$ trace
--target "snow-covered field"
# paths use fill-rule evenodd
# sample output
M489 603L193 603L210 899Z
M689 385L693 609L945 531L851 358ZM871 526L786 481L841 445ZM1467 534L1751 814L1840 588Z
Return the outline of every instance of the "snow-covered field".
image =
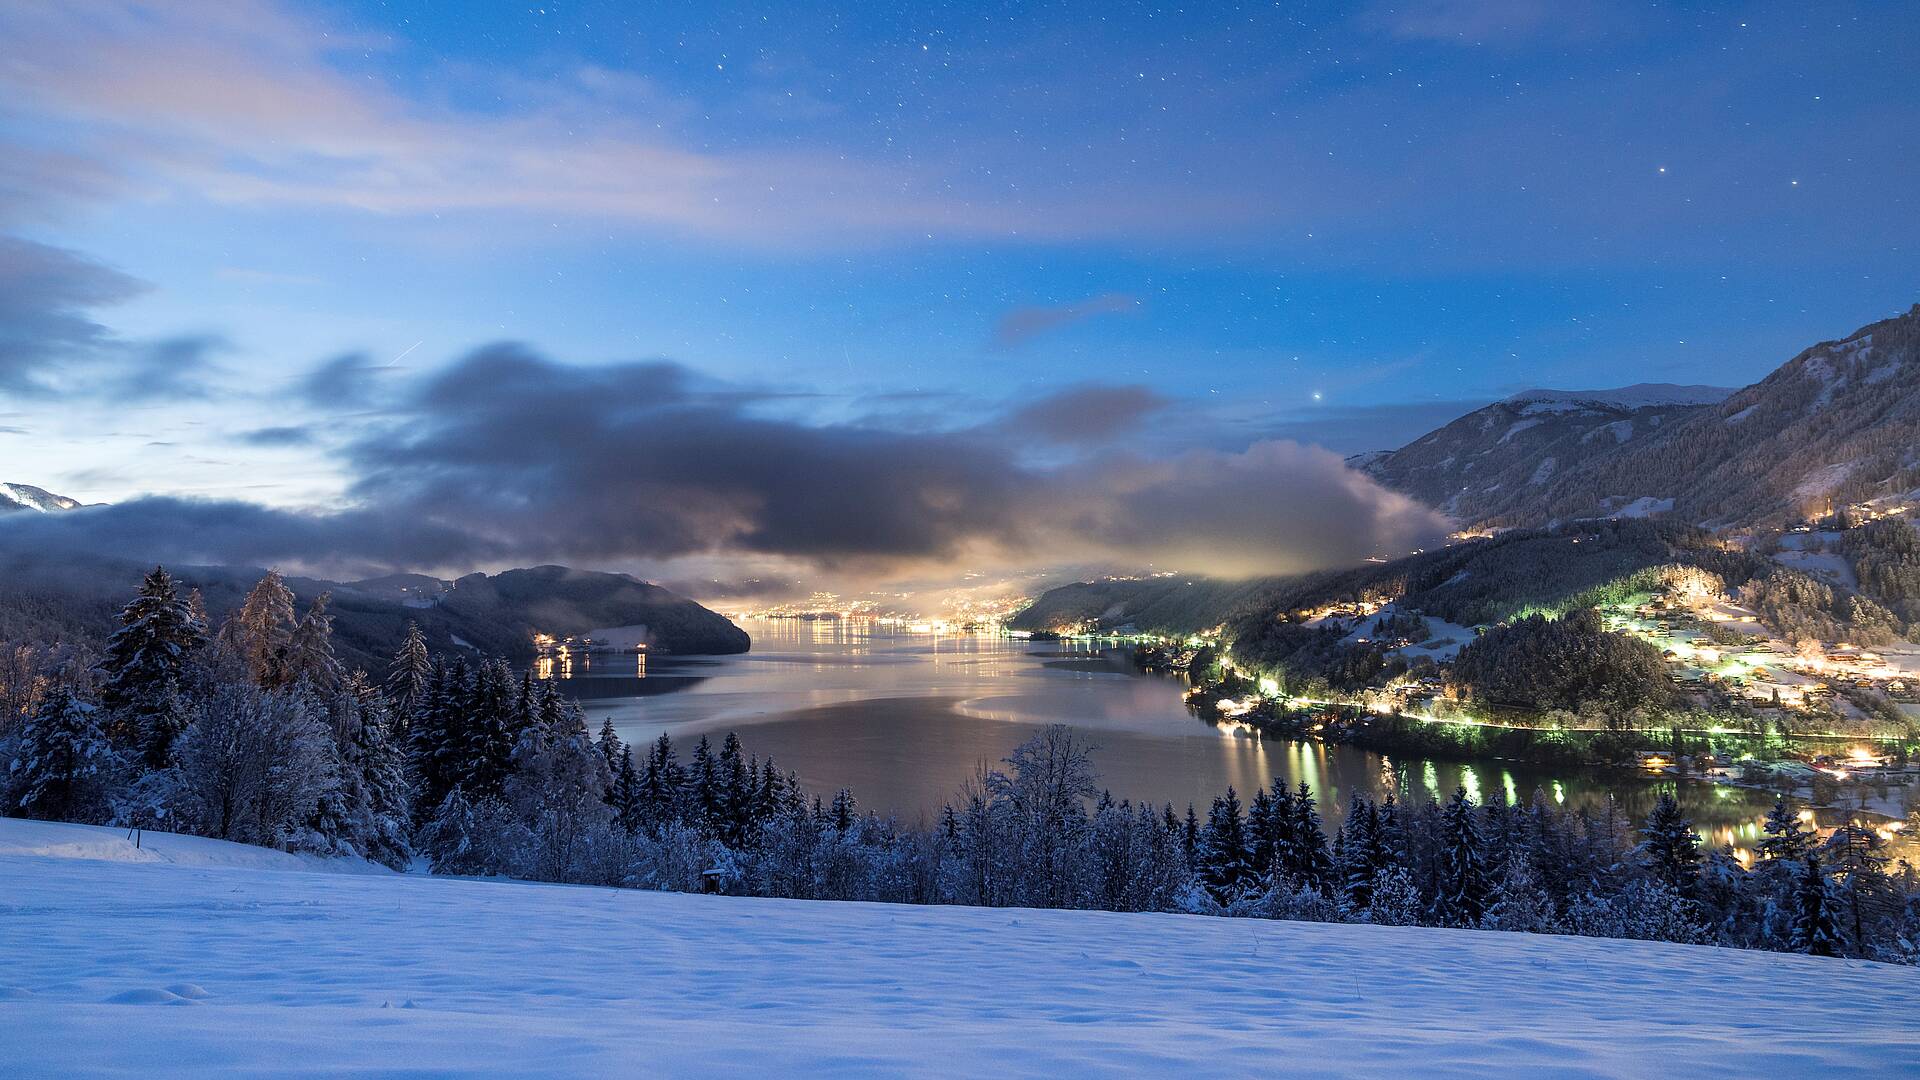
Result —
M274 1075L543 1076L741 1075L994 1076L1632 1076L1905 1077L1920 1075L1920 971L1864 963L1629 942L1189 917L789 902L322 871L304 863L202 855L199 862L116 861L109 846L68 837L67 855L19 822L0 820L0 1072L9 1077Z

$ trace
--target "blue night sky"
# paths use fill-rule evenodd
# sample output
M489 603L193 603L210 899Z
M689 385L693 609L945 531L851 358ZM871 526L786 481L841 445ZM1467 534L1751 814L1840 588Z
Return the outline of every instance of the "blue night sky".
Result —
M382 401L491 342L513 341L569 370L671 360L713 392L751 397L742 414L813 428L946 432L987 428L1048 395L1090 387L1143 387L1155 404L1125 440L1142 454L1237 453L1266 438L1316 441L1340 453L1398 445L1478 404L1532 386L1591 388L1646 381L1743 385L1796 352L1920 300L1920 10L1906 4L1587 4L1578 0L1166 6L1111 3L849 6L707 3L26 3L0 8L0 285L0 476L102 501L148 492L313 506L360 494L366 466L340 447L394 411ZM345 355L367 386L335 398L298 392L308 374ZM1074 458L1059 446L1021 451L1023 463Z

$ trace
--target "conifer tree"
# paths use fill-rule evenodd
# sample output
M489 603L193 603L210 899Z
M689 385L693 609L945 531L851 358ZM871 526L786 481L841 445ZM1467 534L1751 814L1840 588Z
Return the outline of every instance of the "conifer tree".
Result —
M645 816L639 773L634 763L630 746L622 746L619 763L613 775L613 782L610 794L610 800L615 812L617 824L630 836L636 834L642 828Z
M1787 803L1784 795L1779 797L1766 816L1763 826L1764 837L1758 841L1756 846L1761 858L1768 860L1799 860L1812 850L1816 838L1801 827L1799 816Z
M1250 853L1240 801L1231 785L1224 795L1215 799L1199 842L1198 867L1201 882L1216 902L1224 904L1233 900L1252 879Z
M1837 955L1840 936L1829 902L1827 880L1816 855L1808 854L1802 862L1800 872L1795 879L1793 918L1789 946L1791 950L1822 956Z
M27 716L8 770L13 807L25 816L50 820L77 820L93 816L100 781L113 762L113 749L96 706L79 698L65 684L56 684L46 693L36 709Z
M1348 812L1340 832L1338 871L1341 897L1353 911L1363 910L1368 906L1373 879L1386 864L1379 829L1379 815L1377 805L1370 800L1363 800L1357 788L1351 795Z
M485 662L475 669L465 707L464 746L461 753L462 783L471 799L483 799L500 794L507 779L513 770L515 748L523 734L515 725L516 696L511 672L503 660Z
M667 824L676 818L682 800L683 774L669 737L662 733L651 747L641 777L640 799L644 824L650 834L658 836Z
M1316 804L1309 786L1302 780L1293 800L1292 859L1288 869L1291 877L1300 885L1321 892L1328 890L1332 872L1332 862L1328 842L1321 825Z
M1263 880L1271 877L1278 871L1280 830L1277 820L1279 811L1274 801L1265 788L1260 788L1248 805L1247 830L1250 847L1250 869L1255 876Z
M709 739L703 735L696 744L689 766L689 794L693 824L705 834L711 836L717 835L724 812L722 787Z
M221 630L221 636L235 649L256 684L270 688L287 684L286 652L295 624L294 598L277 571L270 570L251 590L239 609L229 616Z
M625 748L614 728L611 717L606 717L595 742L596 749L600 752L607 765L610 775L618 772Z
M830 808L830 820L835 831L843 834L852 828L856 819L857 801L851 789L843 788L836 792Z
M120 626L111 637L99 666L101 703L114 715L114 727L124 740L138 744L143 757L155 768L163 764L178 726L168 719L181 713L177 697L188 659L206 642L206 626L197 620L190 605L178 596L176 583L163 567L156 566L143 580L139 594L119 613Z
M332 646L332 616L326 613L331 600L331 593L322 593L314 599L307 612L295 626L289 637L286 650L285 675L289 682L302 682L319 694L326 695L340 687L345 675Z
M1693 895L1696 886L1700 856L1698 837L1671 794L1662 792L1642 832L1644 838L1638 849L1643 866L1653 875L1683 897Z
M1484 913L1488 884L1482 839L1478 830L1473 805L1468 798L1464 787L1459 787L1442 813L1435 911L1436 919L1445 926L1470 927L1477 925Z
M415 621L409 621L405 638L389 665L384 687L391 705L391 712L396 733L404 736L429 691L433 667L424 635Z

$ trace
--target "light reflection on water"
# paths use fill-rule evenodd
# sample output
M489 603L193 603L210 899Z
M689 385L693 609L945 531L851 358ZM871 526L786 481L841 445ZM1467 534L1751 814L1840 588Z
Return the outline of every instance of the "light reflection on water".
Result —
M1477 801L1496 792L1517 803L1531 800L1537 788L1562 807L1599 807L1611 791L1634 820L1642 820L1662 785L1490 761L1463 763L1385 756L1353 748L1231 734L1197 721L1185 708L1178 680L1122 673L1086 643L1020 641L993 635L937 635L861 622L768 620L742 622L755 647L743 657L651 659L638 679L631 657L574 658L574 680L594 727L610 716L624 740L644 744L667 732L685 753L698 735L737 731L750 754L771 755L817 793L850 787L867 808L896 812L909 821L930 819L973 771L998 761L1038 726L1057 721L1078 728L1093 742L1101 783L1117 797L1205 809L1211 798L1232 784L1244 796L1276 781L1309 784L1330 821L1337 821L1351 793L1418 803L1446 799L1460 785ZM1770 795L1683 783L1676 793L1711 844L1751 845Z

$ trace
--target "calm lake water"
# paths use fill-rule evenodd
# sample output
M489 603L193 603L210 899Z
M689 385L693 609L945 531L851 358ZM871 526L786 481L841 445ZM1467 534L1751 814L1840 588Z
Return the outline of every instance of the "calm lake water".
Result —
M1132 673L1084 643L1024 641L986 634L938 635L859 622L747 620L753 652L728 658L596 658L592 671L579 664L565 684L582 702L595 729L608 716L624 740L642 745L667 732L685 756L699 736L737 731L750 755L772 756L815 793L851 788L864 808L893 812L909 823L930 820L980 764L994 765L1043 724L1064 723L1086 734L1102 784L1117 797L1205 808L1229 784L1245 796L1280 777L1289 787L1303 780L1317 792L1323 814L1333 823L1354 790L1379 798L1391 791L1402 801L1444 800L1461 783L1477 799L1502 790L1510 801L1530 800L1537 787L1567 807L1601 804L1610 792L1638 821L1662 785L1492 761L1464 763L1386 756L1354 748L1225 734L1188 713L1179 680ZM1689 783L1674 787L1696 824L1715 843L1751 844L1771 797L1761 793Z

